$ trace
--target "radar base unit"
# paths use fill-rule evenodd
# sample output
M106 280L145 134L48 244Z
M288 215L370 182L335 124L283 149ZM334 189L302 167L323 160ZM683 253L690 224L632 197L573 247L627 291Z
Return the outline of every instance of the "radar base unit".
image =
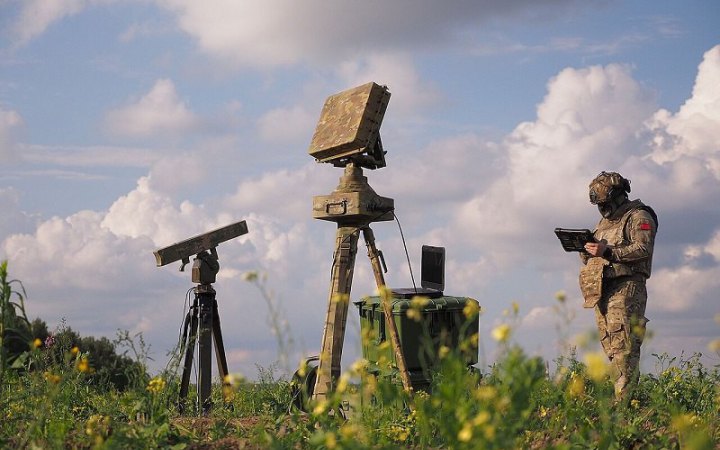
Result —
M368 185L367 178L362 175L362 169L350 163L345 169L345 173L340 179L340 183L334 192L329 195L322 195L313 197L313 218L341 223L366 223L393 220L394 199L380 196Z

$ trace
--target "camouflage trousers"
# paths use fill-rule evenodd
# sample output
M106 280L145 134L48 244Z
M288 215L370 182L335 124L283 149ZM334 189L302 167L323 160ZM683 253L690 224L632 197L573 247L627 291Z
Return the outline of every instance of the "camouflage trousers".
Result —
M615 380L615 395L617 400L625 400L637 383L639 376L640 348L644 338L647 319L644 315L647 301L647 292L644 278L637 277L622 277L618 279L603 279L603 293L601 299L595 307L595 312L601 345L610 362Z

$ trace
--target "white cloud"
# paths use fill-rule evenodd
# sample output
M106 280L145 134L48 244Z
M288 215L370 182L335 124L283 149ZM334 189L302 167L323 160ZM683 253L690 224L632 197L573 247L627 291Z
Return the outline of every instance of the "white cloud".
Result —
M158 152L154 150L145 148L116 147L108 146L91 146L85 147L71 146L24 145L23 150L23 160L35 164L51 164L57 166L96 167L148 167L159 158Z
M207 228L211 229L213 225L201 207L186 201L176 206L172 199L151 189L149 179L144 177L139 180L136 189L115 201L100 222L100 226L117 236L124 236L132 238L149 237L156 246L164 246L188 237L187 230L197 230L196 234Z
M162 192L176 192L182 188L186 188L189 186L194 186L207 179L208 171L208 165L210 165L210 160L204 152L197 150L193 152L186 152L161 158L152 166L149 177L150 183L153 189Z
M22 117L16 111L4 109L0 106L0 162L7 162L16 159L17 147L16 134L23 124Z
M305 218L311 217L313 195L325 195L331 193L337 185L337 181L342 172L326 165L320 165L313 163L309 163L298 169L293 171L284 169L263 174L259 177L239 182L236 192L223 201L225 209L253 212L260 212L279 219L292 222L301 221Z
M408 115L416 113L419 108L424 108L437 102L441 99L438 88L423 80L416 69L412 59L409 54L398 52L381 53L371 52L361 58L355 57L342 63L337 70L339 77L344 81L343 85L350 86L361 85L371 81L391 87L391 99L393 113Z
M143 246L147 247L148 241L126 239L113 234L108 229L99 226L103 214L93 211L82 211L65 218L55 217L39 224L34 233L10 235L3 243L4 252L12 263L15 271L26 277L28 281L36 281L36 276L32 272L40 273L41 284L48 288L71 288L94 291L112 291L118 288L117 280L124 275L137 280L143 279L141 267L147 268L149 264L138 264L134 259Z
M268 272L273 286L280 286L275 298L304 298L303 302L293 302L284 306L283 310L310 323L316 319L307 311L321 310L325 295L307 299L303 293L306 286L317 284L315 278L306 275L297 279L299 260L315 267L323 257L302 223L287 224L248 210L238 217L230 209L209 214L204 207L187 201L177 204L170 198L152 189L148 178L140 178L137 188L116 201L107 212L82 211L65 218L56 217L43 221L28 234L13 234L0 241L0 255L9 259L12 276L22 280L28 290L28 311L32 316L39 315L52 326L63 317L76 330L84 334L112 335L117 328L143 332L147 341L152 342L158 367L164 365L165 351L173 347L183 307L183 294L191 284L189 272L177 274L179 263L159 269L154 266L153 250L241 219L247 220L251 232L219 247L221 269L216 286L220 300L228 353L248 352L250 359L238 362L245 373L254 374L257 361L268 366L277 352L271 341L262 337L269 334L266 323L267 309L252 286L242 281L239 274L249 270ZM0 190L0 204L10 206L16 202L16 194ZM321 327L322 319L317 319L317 329ZM234 347L230 342L244 343Z
M3 211L0 215L0 243L2 238L11 234L26 231L32 224L31 217L20 209L20 192L13 188L0 188L0 211ZM2 253L0 253L0 259L4 259Z
M17 44L23 44L44 33L49 26L63 18L77 14L87 7L94 0L57 0L53 1L35 0L24 0L19 15L11 27L11 31L16 40Z
M335 1L332 5L316 0L299 3L291 0L271 0L262 2L238 2L231 0L216 0L212 6L190 0L157 0L158 4L176 13L180 28L196 38L202 50L231 65L273 66L310 62L334 61L347 59L347 55L370 54L380 46L395 50L433 47L455 38L459 28L489 21L499 17L548 14L557 8L563 8L565 2L534 2L530 1L510 2L494 1L472 2L457 6L428 1L401 0L392 3L378 2L360 4L347 0Z
M682 313L684 317L711 317L719 311L716 292L720 292L720 266L716 262L714 266L703 268L684 266L665 268L656 271L649 282L650 286L649 291L652 296L652 308L660 313L668 313L675 314Z
M683 158L695 157L708 167L715 178L720 180L720 130L717 126L720 121L720 44L704 54L704 58L698 69L698 74L692 95L674 116L666 110L659 110L647 124L654 133L655 150L650 157L659 164L678 161Z
M269 111L258 119L258 125L260 137L266 141L278 143L293 143L300 142L306 139L308 135L308 130L313 130L317 120L317 113L311 113L301 106L295 106L284 108L277 108Z
M455 209L448 235L481 249L492 260L500 264L511 264L526 259L525 248L551 242L544 238L552 237L552 228L570 223L580 225L579 220L596 220L587 199L587 184L600 171L621 168L626 161L643 155L636 136L645 119L653 112L653 99L632 77L627 66L610 65L605 67L594 66L586 69L564 69L548 83L548 93L539 107L536 121L519 124L496 151L507 159L496 159L485 182L478 190L470 187L461 204ZM484 153L478 152L476 156L462 161L468 167L482 167L480 157Z
M106 116L106 125L109 130L117 134L140 137L150 136L158 133L166 135L175 134L184 134L198 129L200 125L200 119L191 111L183 100L179 98L173 82L168 79L158 79L148 93L138 100L124 107L108 112Z

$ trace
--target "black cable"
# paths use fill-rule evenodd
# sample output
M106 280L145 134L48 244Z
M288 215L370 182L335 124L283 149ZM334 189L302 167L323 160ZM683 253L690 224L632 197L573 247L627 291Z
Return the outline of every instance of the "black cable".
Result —
M413 273L412 267L407 248L406 243L400 222L393 209L393 216L398 226L403 244L410 273L413 289L417 294L417 290L414 278Z
M176 368L181 364L184 353L184 350L186 343L185 337L187 328L186 320L187 322L187 312L190 307L190 292L194 290L194 288L190 288L186 293L183 308L181 323L179 327L179 333L176 346L178 352L177 355L178 364ZM173 362L174 358L171 358L166 365L165 372L169 373Z

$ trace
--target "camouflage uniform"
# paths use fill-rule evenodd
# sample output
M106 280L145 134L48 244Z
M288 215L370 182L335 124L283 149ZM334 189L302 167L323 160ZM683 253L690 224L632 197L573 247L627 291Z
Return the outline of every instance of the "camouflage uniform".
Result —
M640 349L648 320L645 316L647 298L646 279L650 277L655 236L657 229L657 217L652 209L638 200L629 201L623 192L612 212L605 212L594 232L595 240L606 242L607 248L602 256L592 257L586 253L580 253L584 264L580 276L580 282L585 298L585 307L594 307L601 345L615 372L615 391L617 399L625 399L637 381L639 374ZM625 188L629 191L629 180Z

